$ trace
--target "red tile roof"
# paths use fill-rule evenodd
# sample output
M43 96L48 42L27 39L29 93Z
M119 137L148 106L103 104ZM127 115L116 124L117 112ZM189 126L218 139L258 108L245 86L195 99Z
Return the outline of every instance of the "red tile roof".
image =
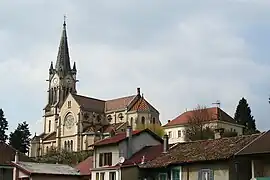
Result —
M89 157L77 165L75 168L79 170L81 175L91 175L91 170L89 170L93 168L93 156L91 156Z
M157 157L162 153L163 149L163 144L159 144L161 145L151 146L147 146L143 148L132 156L131 158L126 160L122 165L123 166L131 166L140 164L142 161L143 155L144 157L144 161L145 163L151 160L152 160Z
M213 107L211 108L202 109L206 111L202 113L204 114L198 115L201 116L205 116L205 121L209 121L218 120L225 121L233 123L236 123L233 118L221 109L217 107ZM197 115L198 110L194 110L192 111L188 111L183 113L174 119L169 122L165 125L163 126L166 127L170 126L179 125L188 124L191 118ZM203 119L201 117L199 118Z
M158 112L144 97L140 97L136 102L131 108L130 110L133 111L149 111L153 110L157 112Z
M90 146L100 146L112 144L116 144L119 143L127 138L126 136L126 132L122 132L124 133L119 133L112 137L103 139L99 141L98 141L92 145ZM161 138L153 132L152 131L148 129L143 129L145 130L136 130L132 132L132 136L136 136L142 134L140 133L146 132L153 136L153 137L161 142L163 141L162 138Z
M159 156L151 161L150 161L143 165L140 165L140 167L145 168L155 168L166 167L170 165L175 165L185 163L191 163L205 161L224 160L229 158L233 156L242 149L255 140L263 135L261 134L257 134L242 136L238 136L234 137L217 139L211 140L204 140L182 143L180 143L172 148L166 153L163 153Z
M126 136L126 132L121 133L115 135L115 136L108 138L102 139L104 140L97 141L97 142L92 145L94 146L98 146L111 144L115 144L120 142L126 139L127 138ZM136 130L132 132L132 135L136 135L141 133L143 131L137 130Z
M115 99L109 100L108 99L105 103L105 111L111 111L121 109L125 109L131 102L136 96L137 95L131 95L133 96L129 96Z

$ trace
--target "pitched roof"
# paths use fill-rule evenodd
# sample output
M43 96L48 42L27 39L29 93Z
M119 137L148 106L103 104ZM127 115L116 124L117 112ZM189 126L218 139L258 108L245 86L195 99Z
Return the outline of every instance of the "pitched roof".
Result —
M133 111L149 111L153 110L157 112L158 112L144 97L140 97L136 102L131 108L130 110Z
M136 96L137 95L133 95L131 96L123 97L115 99L109 100L106 101L105 105L105 109L106 113L108 111L118 110L121 109L125 109L131 102Z
M93 156L89 156L89 157L77 165L75 168L79 170L81 175L91 175L91 170L89 170L93 168Z
M162 153L163 149L163 144L159 144L161 145L151 146L146 146L139 151L132 155L131 158L127 159L122 165L122 166L126 166L135 165L141 164L142 160L143 156L144 157L144 161L145 163L152 160L157 157Z
M101 100L88 97L80 95L74 94L72 94L73 97L76 101L81 107L82 109L91 111L100 112L104 112L105 102L106 101Z
M179 143L179 144L172 148L166 153L162 153L160 156L153 160L148 162L140 167L145 168L154 168L165 167L170 165L186 163L190 163L204 161L219 160L223 160L227 159L231 157L247 145L257 138L263 134L254 134L252 135L240 136L210 140L203 140L183 143Z
M44 136L43 140L45 141L52 140L56 140L56 132L55 131L48 134L45 136Z
M41 163L23 162L20 161L16 163L14 162L12 162L13 165L17 167L21 170L28 174L38 174L63 175L80 175L80 174L77 169L67 165L61 164L53 164Z
M237 155L244 155L257 154L270 153L270 144L268 143L270 138L270 130L266 132L262 134L262 136L255 141L251 143L246 147L244 149L237 153Z
M16 152L16 150L12 147L6 144L7 143L0 142L0 165L10 165L12 160L13 161L14 161ZM19 152L19 159L23 160L24 161L33 161L33 160L24 154Z
M127 139L126 134L126 132L122 132L124 133L119 133L112 137L103 139L93 144L93 146L100 146L114 144L120 143L122 141ZM145 130L138 130L132 131L132 136L136 136L141 134L142 133L146 132L150 134L156 139L160 141L163 141L162 138L161 138L153 132L152 131L148 129L143 129Z
M209 108L203 109L204 112L202 112L203 114L198 114L197 112L198 112L198 110L188 111L185 112L180 115L163 126L165 127L177 125L181 125L188 124L191 118L197 115L196 114L196 113L199 115L196 116L202 116L199 118L202 119L202 117L208 118L203 121L208 121L219 120L228 122L232 123L236 123L233 118L221 109L217 107L213 107Z

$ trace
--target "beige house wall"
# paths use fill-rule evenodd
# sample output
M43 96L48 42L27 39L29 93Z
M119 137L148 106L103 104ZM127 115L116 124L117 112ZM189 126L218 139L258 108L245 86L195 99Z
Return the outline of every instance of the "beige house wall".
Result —
M213 163L209 164L205 164L203 165L201 164L195 165L191 165L182 167L182 180L198 179L198 175L200 170L203 169L209 169L213 170L214 175L214 179L217 180L229 180L229 165L226 163Z

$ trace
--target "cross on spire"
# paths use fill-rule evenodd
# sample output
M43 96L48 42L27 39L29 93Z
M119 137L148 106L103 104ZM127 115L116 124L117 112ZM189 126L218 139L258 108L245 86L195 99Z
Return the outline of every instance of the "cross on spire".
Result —
M66 21L67 17L68 16L64 15L64 24L62 25L66 26Z

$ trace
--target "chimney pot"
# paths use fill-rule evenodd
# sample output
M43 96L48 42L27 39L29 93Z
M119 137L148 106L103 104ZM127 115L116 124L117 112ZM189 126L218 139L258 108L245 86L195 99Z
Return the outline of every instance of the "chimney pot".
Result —
M15 161L14 159L15 163L17 163L19 162L19 155L17 150L16 152L15 157Z
M140 95L140 88L138 86L137 90L137 94Z
M172 120L168 120L168 123L172 122L170 121Z
M167 134L165 134L163 138L163 153L167 153L169 144L168 141L169 138Z

